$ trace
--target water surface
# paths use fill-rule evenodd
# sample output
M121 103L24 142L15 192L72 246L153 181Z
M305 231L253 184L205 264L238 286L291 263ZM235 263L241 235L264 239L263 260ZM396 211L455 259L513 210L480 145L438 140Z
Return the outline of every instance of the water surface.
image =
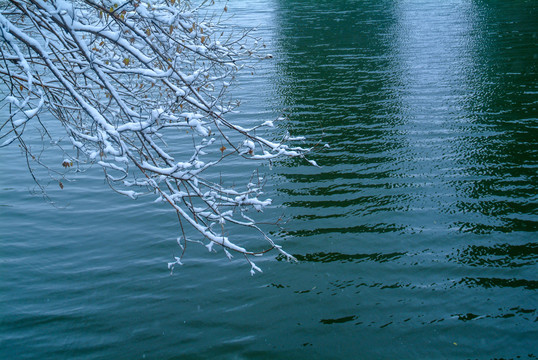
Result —
M0 358L98 359L102 358L149 359L221 358L226 359L350 358L367 359L392 358L537 358L538 182L538 11L534 1L431 1L273 0L229 3L229 11L240 26L257 25L274 57L253 74L245 73L232 93L244 102L236 121L264 121L285 112L289 131L331 144L311 155L322 166L321 170L293 160L262 168L275 180L266 190L276 205L264 215L269 219L284 213L289 219L283 230L273 232L300 261L294 265L268 257L259 263L265 272L252 277L241 259L230 262L221 254L207 254L205 248L191 247L184 265L170 276L165 264L178 253L176 219L166 208L115 196L105 189L98 173L90 171L61 189L52 181L49 190L57 208L28 192L34 187L16 147L0 152ZM249 173L244 163L236 165L235 174Z

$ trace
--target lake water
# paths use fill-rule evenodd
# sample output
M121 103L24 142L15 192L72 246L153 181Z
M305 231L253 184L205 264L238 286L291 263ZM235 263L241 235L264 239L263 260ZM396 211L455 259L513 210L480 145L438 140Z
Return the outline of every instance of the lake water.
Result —
M295 359L537 358L538 350L538 6L535 1L405 0L232 1L227 5L237 25L258 27L275 59L262 63L254 74L246 73L231 93L244 101L236 121L264 121L285 113L288 119L285 125L293 133L331 144L311 155L323 168L315 168L298 161L284 161L262 169L272 180L266 191L276 205L265 213L267 220L283 214L290 220L274 235L300 262L291 263L269 256L258 262L265 272L251 277L248 266L239 258L229 262L222 253L210 254L202 247L190 247L183 266L170 275L166 265L178 252L176 215L146 199L131 201L108 191L96 169L65 183L63 191L52 181L48 189L55 206L30 193L35 188L16 146L0 150L0 359ZM231 179L250 170L242 162L227 175Z

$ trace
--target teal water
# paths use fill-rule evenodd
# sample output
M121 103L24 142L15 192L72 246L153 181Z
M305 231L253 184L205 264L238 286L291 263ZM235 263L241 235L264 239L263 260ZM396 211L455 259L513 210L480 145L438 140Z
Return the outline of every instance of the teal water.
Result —
M276 235L300 261L294 264L268 257L259 262L265 273L251 277L242 259L229 262L222 253L208 254L204 248L191 247L183 266L170 275L165 265L178 253L175 215L147 200L131 201L108 192L97 170L90 170L60 188L52 181L48 191L56 206L29 192L35 188L16 146L0 151L0 358L11 359L289 359L356 359L429 358L450 359L538 358L538 236L538 7L534 1L356 1L231 1L230 5L236 24L258 27L275 59L241 78L232 95L244 100L237 122L268 120L284 111L288 118L286 125L292 132L331 144L311 155L323 167L319 169L289 160L262 169L274 179L266 190L276 205L264 215L269 219L283 213L290 219ZM240 162L229 175L231 180L250 170Z

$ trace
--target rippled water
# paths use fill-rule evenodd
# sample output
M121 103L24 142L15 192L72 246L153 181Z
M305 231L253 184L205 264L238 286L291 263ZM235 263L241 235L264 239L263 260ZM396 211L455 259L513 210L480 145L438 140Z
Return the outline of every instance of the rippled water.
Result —
M294 265L268 258L260 262L265 272L252 278L240 259L230 263L220 254L210 254L192 246L184 266L170 276L165 265L178 250L175 241L176 221L166 208L113 196L104 188L98 173L89 172L60 190L53 182L49 190L58 208L27 192L32 185L16 148L0 151L0 356L7 359L136 358L158 359L211 358L280 359L295 358L536 358L538 354L538 266L538 189L538 10L534 1L331 1L231 1L229 9L238 24L258 26L275 58L253 75L245 74L233 94L245 101L237 121L266 120L285 108L290 131L331 144L311 155L323 167L319 169L289 160L266 170L276 184L267 188L276 205L266 213L268 219L284 212L290 219L278 236L300 261ZM247 172L243 163L233 173Z

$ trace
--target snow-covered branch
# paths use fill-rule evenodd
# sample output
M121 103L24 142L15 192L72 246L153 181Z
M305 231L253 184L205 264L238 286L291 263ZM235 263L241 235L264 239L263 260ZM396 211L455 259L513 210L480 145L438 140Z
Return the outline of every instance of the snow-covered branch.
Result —
M65 132L76 155L65 154L64 167L97 165L102 167L106 181L116 192L134 198L150 193L169 205L178 215L181 239L187 243L184 225L196 230L200 240L223 247L227 255L236 252L244 254L253 271L259 269L249 257L275 249L289 259L293 258L271 239L247 211L261 211L272 202L262 198L262 179L256 175L242 190L227 187L205 175L230 156L266 162L279 157L304 157L311 150L292 143L303 138L293 138L286 134L277 141L258 136L259 128L274 126L270 120L246 130L225 118L237 105L224 94L236 74L249 59L261 59L266 57L250 40L249 32L233 37L221 23L200 14L207 14L186 1L172 0L11 0L8 7L0 12L0 76L5 84L0 101L9 107L9 117L0 124L0 147L19 142L26 151L31 150L24 146L25 132L30 123L36 122L45 129L57 125L41 122L40 114L47 112L53 115ZM253 229L267 245L266 249L256 253L238 245L226 235L228 224ZM187 130L191 132L192 140L188 143L180 140Z

